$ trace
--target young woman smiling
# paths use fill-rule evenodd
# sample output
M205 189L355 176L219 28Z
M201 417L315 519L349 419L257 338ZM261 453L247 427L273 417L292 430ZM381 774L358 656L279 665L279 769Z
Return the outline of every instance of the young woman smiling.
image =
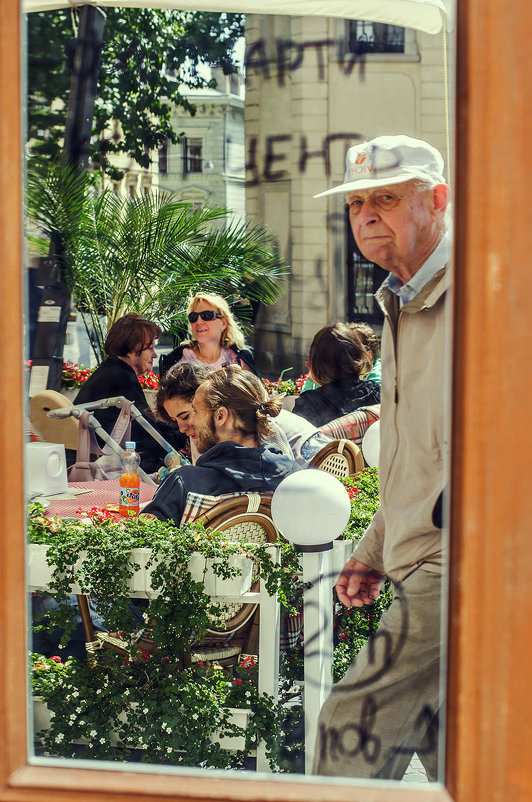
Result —
M191 339L183 343L167 355L160 357L159 366L161 378L171 366L179 362L202 363L215 370L235 363L259 376L260 372L255 364L250 350L245 348L244 336L224 298L218 295L209 293L197 293L189 302L187 312Z

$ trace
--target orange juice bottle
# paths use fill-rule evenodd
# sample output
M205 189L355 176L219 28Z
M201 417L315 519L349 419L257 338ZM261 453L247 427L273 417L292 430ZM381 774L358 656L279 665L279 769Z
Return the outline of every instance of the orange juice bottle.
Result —
M123 471L119 481L120 487L119 511L121 516L126 517L133 517L138 516L139 512L140 492L140 479L138 475L138 468L140 461L140 457L135 451L136 443L132 441L127 441L121 458Z

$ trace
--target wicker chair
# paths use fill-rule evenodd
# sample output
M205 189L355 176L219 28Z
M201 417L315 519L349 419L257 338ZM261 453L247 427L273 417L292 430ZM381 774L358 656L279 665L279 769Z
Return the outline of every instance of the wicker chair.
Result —
M345 415L329 422L320 427L321 432L333 438L338 438L347 439L354 442L360 449L363 437L369 426L380 418L380 404L370 406L360 408L351 413Z
M364 460L360 448L350 440L340 439L332 441L322 448L313 458L309 464L308 468L317 468L338 477L352 476L364 469Z
M64 444L65 448L76 451L78 447L78 441L79 421L71 417L60 419L55 419L48 416L48 412L57 409L71 407L71 403L65 396L53 390L44 390L34 395L30 401L30 413L31 429L34 435L47 442Z
M214 530L223 532L230 541L247 541L263 543L272 543L276 541L278 533L271 517L271 494L250 493L222 501L195 519ZM222 603L222 618L209 628L204 644L195 645L191 661L204 660L216 660L221 663L233 661L242 652L252 655L256 650L259 620L259 605L252 603L242 603L238 602ZM258 580L253 587L255 591L258 587Z

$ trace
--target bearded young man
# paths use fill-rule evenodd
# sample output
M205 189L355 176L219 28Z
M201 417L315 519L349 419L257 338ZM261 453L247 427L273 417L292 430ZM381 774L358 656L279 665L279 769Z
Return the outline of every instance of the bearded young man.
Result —
M443 176L443 158L429 143L403 136L384 136L348 149L344 183L315 197L345 191L354 238L363 255L391 273L375 296L383 310L380 478L380 508L345 566L336 586L339 601L351 608L374 602L385 574L394 584L393 605L383 614L377 632L359 653L343 679L335 685L320 714L314 770L318 774L401 780L414 752L418 753L430 780L438 780L439 731L438 714L442 703L440 670L441 640L441 575L444 556L438 511L445 483L446 444L444 439L446 328L446 313L451 235L446 220L449 191Z
M200 455L195 466L185 466L169 474L157 491L151 502L144 508L143 515L152 515L163 521L171 520L179 527L189 493L215 496L227 493L265 492L274 490L283 478L300 467L273 445L259 445L262 439L272 434L269 418L278 416L281 406L279 401L269 398L261 381L253 374L236 367L229 367L209 374L198 388L192 401L192 424L194 428L195 442Z

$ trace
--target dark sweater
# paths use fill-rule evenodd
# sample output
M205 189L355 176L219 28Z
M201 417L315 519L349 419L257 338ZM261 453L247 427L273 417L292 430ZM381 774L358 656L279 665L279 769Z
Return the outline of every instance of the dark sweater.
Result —
M313 390L306 391L297 398L293 410L295 414L299 415L318 427L362 407L380 403L380 385L376 382L369 380L363 380L348 376L325 385Z
M117 357L108 357L94 372L80 389L74 401L76 405L117 396L123 396L134 404L154 428L177 450L185 447L187 439L181 435L176 427L155 420L149 407L134 369L128 364ZM141 467L149 474L162 466L166 451L140 426L133 421L130 438L135 441L137 451L141 458ZM120 411L113 407L108 409L98 410L93 413L104 429L110 434Z
M275 446L263 445L258 448L246 447L231 441L227 441L218 444L200 456L195 466L185 466L170 473L157 490L151 502L144 508L143 513L151 513L164 522L170 520L179 526L185 507L187 494L191 492L207 495L217 495L227 493L265 492L273 491L286 476L300 469L296 462L283 454Z

